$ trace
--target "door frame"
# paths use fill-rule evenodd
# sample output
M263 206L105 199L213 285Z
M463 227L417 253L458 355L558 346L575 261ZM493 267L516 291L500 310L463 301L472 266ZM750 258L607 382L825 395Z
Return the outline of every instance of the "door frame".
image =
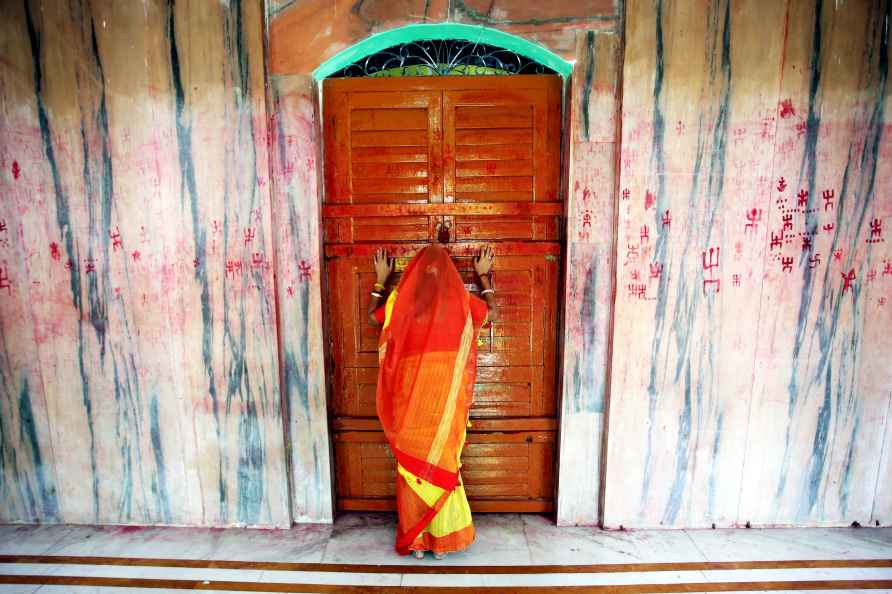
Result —
M599 346L595 364L604 367L594 373L594 379L581 388L583 404L580 408L580 385L575 381L573 394L568 393L567 360L570 354L576 365L589 357L578 353L580 344L573 333L583 310L570 312L567 307L571 300L578 301L580 272L570 268L580 263L574 256L578 242L572 233L579 224L570 219L571 213L580 215L584 206L574 189L593 169L606 168L604 222L615 228L618 167L614 148L619 146L619 92L621 88L616 66L621 63L621 44L615 36L602 37L611 53L607 60L607 89L595 87L604 74L597 73L595 47L593 30L577 36L577 56L588 50L587 59L571 63L541 46L519 37L490 28L452 23L411 25L373 35L333 56L314 70L310 89L316 120L316 156L322 156L322 79L368 55L397 44L423 40L462 39L503 47L550 67L562 77L561 182L564 232L560 241L563 255L559 302L556 414L557 419L554 505L556 522L560 525L596 525L601 520L601 511L604 434L609 378L609 327L600 328L598 340L605 340L606 346ZM328 515L320 508L309 521L332 521L335 508L332 436L327 407L330 390L326 372L325 379L318 387L323 407L313 412L311 422L323 425L327 438L327 460L317 459L319 440L312 444L317 472L315 484L325 490L330 504ZM317 227L319 280L313 282L320 290L324 268L322 260L322 162L320 158L317 164L318 193L314 204L303 205L303 215ZM328 316L323 313L326 304L318 302L306 312L309 326L322 329L322 335L308 347L325 349L324 364L329 365L328 342ZM612 312L615 270L612 234L597 245L589 246L585 253L606 256L610 279L606 285L610 300L605 307ZM579 164L573 149L580 139L590 142L609 143L611 147L599 162ZM603 114L614 129L594 139L589 137L590 108L612 111ZM596 459L589 481L579 481L579 462L591 461L593 452ZM293 419L287 419L292 439L295 429ZM298 477L292 476L288 476L293 488ZM592 442L586 448L577 447L584 442ZM561 469L566 464L566 476L562 477ZM292 449L306 444L291 443ZM319 298L324 299L324 291L319 290Z

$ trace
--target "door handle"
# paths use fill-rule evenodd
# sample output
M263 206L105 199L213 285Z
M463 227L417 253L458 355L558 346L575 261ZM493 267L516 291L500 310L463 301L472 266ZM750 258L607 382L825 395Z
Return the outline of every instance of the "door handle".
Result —
M451 238L450 229L450 225L447 223L441 223L443 222L437 224L437 238L438 242L445 244L450 242Z

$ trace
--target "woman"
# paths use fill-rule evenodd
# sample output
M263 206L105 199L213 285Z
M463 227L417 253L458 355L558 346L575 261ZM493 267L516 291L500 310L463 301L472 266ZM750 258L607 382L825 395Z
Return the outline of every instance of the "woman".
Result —
M495 302L489 274L494 254L490 247L482 249L474 263L485 301L469 294L447 252L438 246L429 246L420 251L407 266L398 285L381 305L394 264L385 250L378 250L374 260L377 277L369 310L371 324L383 326L379 343L379 373L377 389L377 411L390 447L398 462L397 491L398 524L396 550L401 554L412 552L420 559L428 549L440 560L446 553L464 550L474 541L474 528L459 472L461 451L464 443L476 372L476 337L482 325L493 316Z

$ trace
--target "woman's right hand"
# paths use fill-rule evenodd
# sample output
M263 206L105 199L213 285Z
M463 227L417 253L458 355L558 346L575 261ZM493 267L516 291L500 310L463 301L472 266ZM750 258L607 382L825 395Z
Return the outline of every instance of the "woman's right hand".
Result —
M378 284L386 284L388 277L393 273L395 260L389 257L385 248L379 248L376 252L374 258L374 264Z
M479 277L483 277L489 273L492 267L494 259L494 249L490 246L485 246L480 251L478 256L474 258L473 264L475 271Z

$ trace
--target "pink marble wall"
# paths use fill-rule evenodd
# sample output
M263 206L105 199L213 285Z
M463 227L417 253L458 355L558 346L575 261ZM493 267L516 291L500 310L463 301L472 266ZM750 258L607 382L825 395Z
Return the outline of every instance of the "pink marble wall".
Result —
M292 515L296 522L329 521L333 518L333 492L326 396L325 358L321 291L323 274L320 231L321 183L321 150L317 87L310 75L272 79L271 100L274 110L272 121L272 148L274 180L272 194L276 263L280 352L282 367L282 396L288 411L288 432L290 447Z
M888 123L889 3L839 3L792 0L747 6L717 1L704 10L681 1L627 3L615 314L603 522L608 526L814 525L889 524L892 498L888 489L892 368L888 363L892 320L892 189L890 182Z
M301 3L256 1L230 5L143 0L138 8L105 0L81 8L50 2L11 3L0 28L0 196L0 519L7 521L285 526L296 521L330 521L333 514L324 368L322 273L319 230L320 164L318 89L308 72L323 59L391 23L449 19L492 26L538 40L577 63L567 91L566 167L567 237L557 518L559 523L645 526L889 523L891 367L887 363L892 325L892 262L888 108L888 4L787 1L697 6L670 0L628 2L623 50L615 3L594 1L537 6L423 3L433 16L412 12L413 2L366 2L357 15L337 3L310 22L294 17ZM310 34L321 50L294 63L264 62L264 30L272 56Z
M261 4L169 3L149 0L136 5L109 0L82 4L51 2L6 3L0 38L4 59L0 74L0 337L0 517L3 521L288 526L290 522L282 412L280 402L265 106Z
M558 524L598 524L605 411L608 393L609 343L614 291L614 266L616 162L619 106L619 73L621 62L621 42L617 33L585 32L577 36L577 56L569 91L565 147L567 235L566 282L564 289L563 370L560 416L557 515Z

